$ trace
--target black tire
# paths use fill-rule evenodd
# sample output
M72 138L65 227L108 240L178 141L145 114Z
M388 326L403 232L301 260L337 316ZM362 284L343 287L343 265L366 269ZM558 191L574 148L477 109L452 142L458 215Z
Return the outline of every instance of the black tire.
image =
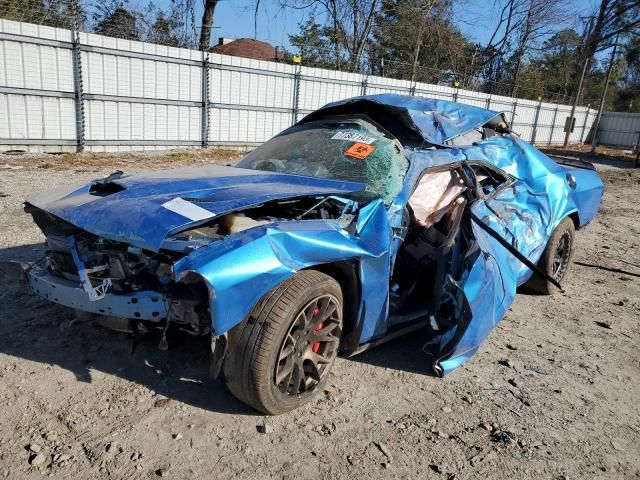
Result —
M575 228L573 220L567 217L557 226L549 240L545 249L538 263L539 268L560 283L566 278L571 262L573 255L575 243ZM553 294L557 289L552 283L538 275L534 274L525 286L537 292L544 294Z
M315 271L307 270L299 272L264 296L254 307L245 321L230 331L228 338L229 344L223 367L223 374L227 387L241 401L264 413L276 415L295 409L311 400L318 392L322 392L331 367L336 358L342 331L343 307L343 298L340 286L331 276ZM326 315L326 323L318 320Z

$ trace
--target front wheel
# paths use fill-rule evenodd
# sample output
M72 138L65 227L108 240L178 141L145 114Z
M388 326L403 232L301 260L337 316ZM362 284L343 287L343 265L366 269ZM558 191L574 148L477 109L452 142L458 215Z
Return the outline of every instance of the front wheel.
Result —
M572 259L574 250L575 228L572 218L565 218L555 229L538 263L538 267L559 283L565 279ZM557 289L551 282L536 275L534 275L526 284L526 286L537 292L544 294L552 294Z
M263 297L253 309L246 320L229 332L228 352L223 365L224 378L229 389L238 399L263 412L270 414L281 414L299 407L313 398L322 388L337 355L343 324L343 299L340 285L331 277L320 272L308 270L296 274Z

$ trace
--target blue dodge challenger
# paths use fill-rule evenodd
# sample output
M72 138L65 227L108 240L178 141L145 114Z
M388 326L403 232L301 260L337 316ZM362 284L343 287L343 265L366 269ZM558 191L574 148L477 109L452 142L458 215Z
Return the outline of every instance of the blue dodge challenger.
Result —
M46 237L47 253L44 261L26 266L27 284L36 294L68 307L111 318L127 319L133 332L156 327L163 331L159 347L167 349L166 332L172 327L211 337L212 375L221 375L235 397L261 411L275 415L294 409L320 393L338 353L349 356L410 331L423 330L434 373L444 376L470 358L513 303L517 287L523 284L538 292L551 293L565 280L574 248L574 233L596 216L604 187L591 164L567 158L550 158L512 133L503 113L441 100L387 94L359 97L326 105L249 153L235 167L214 165L127 175L119 171L80 188L50 192L27 200L25 207Z

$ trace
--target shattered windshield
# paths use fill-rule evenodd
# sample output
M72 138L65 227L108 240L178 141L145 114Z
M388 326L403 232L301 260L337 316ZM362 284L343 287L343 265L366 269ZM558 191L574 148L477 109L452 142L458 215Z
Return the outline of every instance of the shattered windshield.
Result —
M409 163L402 153L400 143L390 135L366 119L359 118L327 119L320 121L296 126L273 138L250 153L238 163L236 167L359 182L364 183L369 194L380 197L388 205L400 191Z

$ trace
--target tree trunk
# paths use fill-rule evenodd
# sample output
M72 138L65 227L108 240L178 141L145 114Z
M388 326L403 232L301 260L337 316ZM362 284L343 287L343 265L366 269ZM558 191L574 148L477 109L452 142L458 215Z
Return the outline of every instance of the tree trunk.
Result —
M216 6L217 6L218 0L204 0L204 8L201 26L201 32L200 36L199 49L202 51L207 51L210 45L211 33L213 24L214 14Z
M611 76L614 64L619 40L619 36L617 36L614 45L610 60L608 67L597 114L595 121L593 125L593 130L591 148L591 154L595 153L597 144L597 131L600 122L606 99L607 91Z
M522 61L522 54L518 54L518 55L513 75L512 83L512 87L510 95L512 97L516 97L517 95L518 79L520 72Z
M585 42L582 49L577 49L582 51L578 51L577 60L574 71L572 90L572 97L577 98L581 92L580 79L589 73L590 66L593 62L593 58L600 43L607 12L610 4L612 0L601 0L599 11L592 28L585 39ZM586 62L586 70L583 71L584 62Z
M418 32L414 49L413 62L410 80L411 82L415 81L416 72L421 48L423 40L424 31L424 27L428 16L433 6L433 1L425 12L425 10L421 8L421 11L419 19L419 23Z
M378 0L373 0L364 25L356 43L354 45L354 49L352 59L352 71L357 72L359 71L359 67L360 57L370 32L377 9ZM357 25L354 23L354 32L355 34ZM357 10L354 14L354 22L356 18L355 14ZM357 5L356 1L355 5Z
M533 25L532 24L533 9L534 5L533 0L531 0L528 9L523 31L520 37L517 49L515 54L516 56L516 64L514 70L512 82L512 88L510 94L511 97L516 97L518 85L517 86L518 79L522 65L523 58L526 52L527 46Z
M419 55L422 42L422 35L419 35L416 40L416 43L414 51L414 59L412 67L411 76L409 81L413 83L415 80L416 73Z
M576 95L573 99L569 123L566 129L563 145L565 148L568 144L571 132L571 128L577 105L582 88L585 76L589 62L589 58L585 58L582 65L581 75L580 75L576 91Z
M335 70L340 70L340 49L338 39L338 27L339 29L338 20L338 14L336 0L332 0L331 5L332 10L331 14L333 21L333 41L334 45L335 65Z

